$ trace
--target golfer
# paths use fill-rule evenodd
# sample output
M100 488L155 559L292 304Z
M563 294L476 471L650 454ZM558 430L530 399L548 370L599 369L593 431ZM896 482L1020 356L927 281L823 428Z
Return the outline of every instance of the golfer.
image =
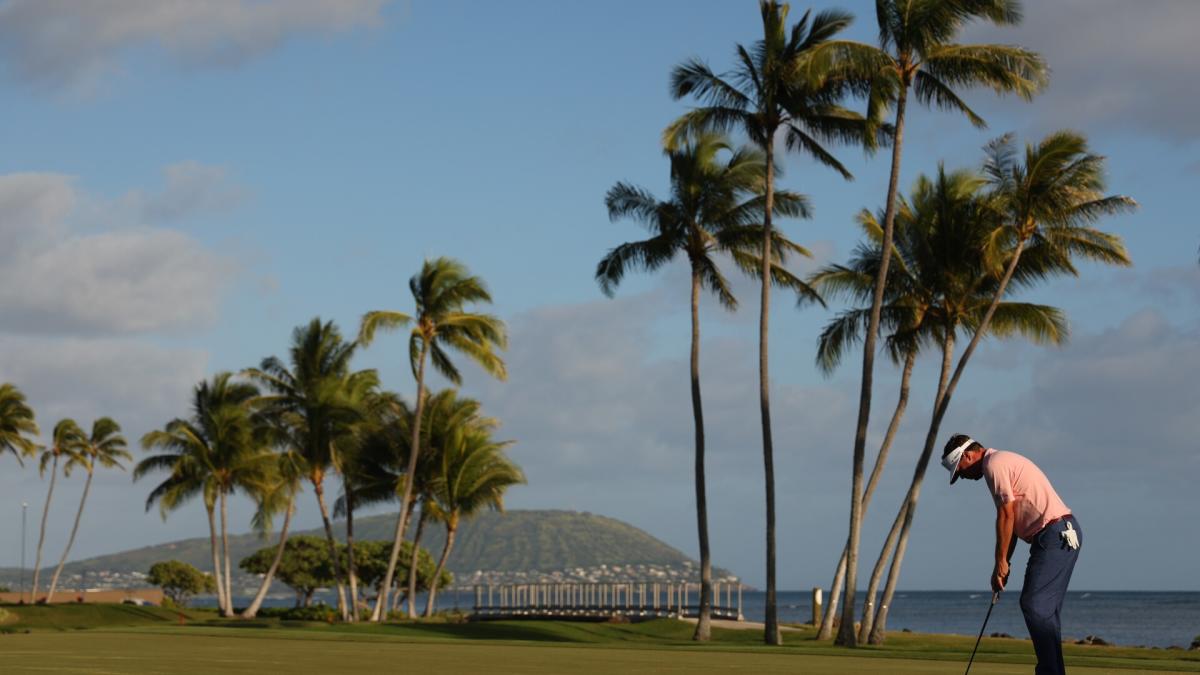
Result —
M958 434L951 437L944 449L942 463L951 473L951 485L960 477L975 480L985 478L997 510L996 526L995 565L990 579L993 592L1003 591L1010 572L1009 565L1018 537L1031 545L1026 569L1020 603L1038 661L1035 672L1039 675L1065 674L1062 654L1060 613L1073 569L1078 558L1082 535L1078 522L1053 488L1045 475L1032 461L1016 453L987 448L966 435Z

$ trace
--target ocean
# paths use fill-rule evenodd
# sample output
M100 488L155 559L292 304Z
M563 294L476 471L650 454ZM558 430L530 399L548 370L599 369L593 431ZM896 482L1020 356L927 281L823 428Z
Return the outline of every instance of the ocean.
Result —
M1114 644L1129 646L1167 647L1176 646L1187 648L1200 633L1200 592L1084 591L1069 591L1062 617L1064 639L1076 640L1092 634ZM959 591L909 591L896 593L888 622L889 630L898 631L906 628L916 632L977 635L988 608L990 593ZM1003 593L988 623L987 633L1000 632L1019 638L1029 637L1019 606L1019 592ZM778 594L779 620L789 623L803 623L811 620L811 591L783 591ZM451 591L438 595L438 609L470 610L473 597L471 590ZM748 621L762 621L764 617L765 593L756 591L743 593L743 613ZM291 606L293 598L268 598L267 606ZM333 604L333 594L319 593L317 599ZM194 604L214 605L212 598L200 598ZM250 598L235 598L237 606L245 606ZM424 608L424 594L418 597L418 607ZM858 605L861 609L864 593L859 593Z
M1077 640L1092 634L1118 645L1160 647L1180 646L1187 648L1200 633L1200 592L1080 591L1069 591L1062 611L1063 639ZM946 633L977 636L987 611L992 594L966 591L897 591L889 613L888 630L897 631L907 628L915 632ZM1002 594L988 623L987 634L999 632L1026 639L1028 634L1019 606L1019 591ZM778 593L779 621L805 623L811 620L811 591L799 592L785 591ZM747 620L761 621L764 616L765 592L746 592L743 597L743 612ZM857 602L860 614L865 594L860 592Z

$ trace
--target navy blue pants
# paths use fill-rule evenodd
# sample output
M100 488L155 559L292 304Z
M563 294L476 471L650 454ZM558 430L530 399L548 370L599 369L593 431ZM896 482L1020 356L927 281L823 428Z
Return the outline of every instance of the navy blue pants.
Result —
M1077 520L1071 515L1043 528L1032 541L1020 602L1021 607L1037 658L1036 675L1064 675L1060 613L1069 583L1080 549L1069 549L1061 535L1070 521L1082 545L1082 532Z

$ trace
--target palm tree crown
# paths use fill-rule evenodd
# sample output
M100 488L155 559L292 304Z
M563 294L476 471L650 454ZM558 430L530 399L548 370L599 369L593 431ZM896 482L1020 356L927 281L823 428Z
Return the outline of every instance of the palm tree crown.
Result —
M9 383L1 383L0 388L0 454L10 452L21 463L22 457L34 454L38 448L36 442L29 437L39 433L33 410L27 403L24 395L16 386Z

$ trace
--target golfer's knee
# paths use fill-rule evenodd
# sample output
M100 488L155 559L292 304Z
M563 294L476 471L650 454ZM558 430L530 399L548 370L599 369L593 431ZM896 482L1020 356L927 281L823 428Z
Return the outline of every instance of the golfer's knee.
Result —
M1053 630L1055 627L1055 614L1054 607L1046 603L1039 603L1033 598L1022 596L1020 602L1020 606L1029 628L1032 630L1039 629L1046 629Z

